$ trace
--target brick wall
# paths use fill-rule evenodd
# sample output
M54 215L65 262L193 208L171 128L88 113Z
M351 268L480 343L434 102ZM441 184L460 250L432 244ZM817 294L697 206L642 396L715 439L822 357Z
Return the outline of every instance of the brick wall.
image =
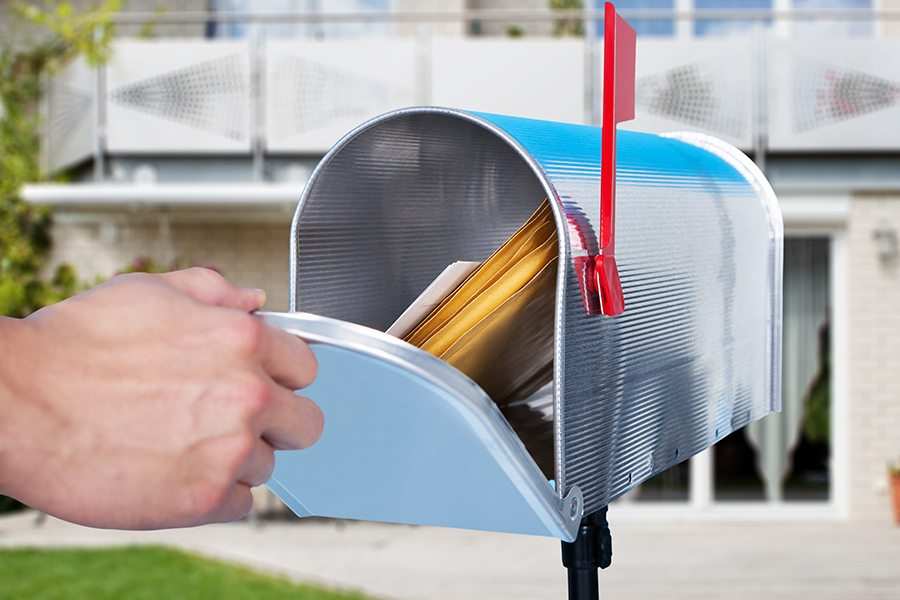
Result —
M159 222L122 220L117 223L113 219L82 222L60 216L54 228L53 262L66 261L77 267L80 276L87 281L111 275L137 257L149 256L161 264L171 264L174 259L184 266L196 265L213 266L237 284L267 289L269 299L266 308L273 310L286 310L288 301L289 237L290 223L268 224L196 224L174 223L166 227Z
M889 517L889 500L886 485L886 462L900 458L900 261L884 264L879 258L872 232L878 227L888 227L900 232L900 197L878 197L856 197L851 206L848 237L847 277L849 313L848 317L849 366L848 373L850 430L850 510L852 518L886 521Z
M887 37L900 37L900 21L896 20L885 20L881 26L881 33ZM882 0L875 6L883 10L900 10L900 0Z

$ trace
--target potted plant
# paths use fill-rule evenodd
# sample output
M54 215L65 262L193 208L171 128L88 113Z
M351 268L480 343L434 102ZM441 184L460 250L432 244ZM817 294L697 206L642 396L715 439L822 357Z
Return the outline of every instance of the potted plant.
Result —
M891 492L894 516L896 524L900 526L900 460L890 464L888 469L889 485Z

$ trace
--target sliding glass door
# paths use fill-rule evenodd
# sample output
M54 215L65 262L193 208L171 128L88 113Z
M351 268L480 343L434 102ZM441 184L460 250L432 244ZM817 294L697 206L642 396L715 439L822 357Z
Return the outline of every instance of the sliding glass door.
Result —
M649 480L623 499L623 503L689 503L701 496L721 505L742 502L828 502L832 487L830 318L831 310L831 238L822 237L791 237L786 239L784 255L783 380L783 413L772 415L721 440L709 455L698 459L709 473L692 486L691 477L699 471L683 463Z

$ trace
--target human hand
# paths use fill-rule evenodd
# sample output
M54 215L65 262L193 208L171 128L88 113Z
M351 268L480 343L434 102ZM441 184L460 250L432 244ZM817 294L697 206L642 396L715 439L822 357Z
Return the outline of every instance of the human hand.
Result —
M304 343L248 314L264 303L262 291L237 288L213 271L197 268L159 275L135 274L119 276L87 292L41 310L24 320L0 319L0 338L6 351L0 357L0 492L61 519L96 527L142 529L186 526L242 518L252 507L251 487L266 482L274 465L274 449L303 449L319 439L324 416L314 403L291 392L313 382L317 361Z

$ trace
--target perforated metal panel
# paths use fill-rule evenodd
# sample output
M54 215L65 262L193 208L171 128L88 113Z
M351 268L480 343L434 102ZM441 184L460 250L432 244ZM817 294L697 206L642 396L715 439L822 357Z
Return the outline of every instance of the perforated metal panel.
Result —
M431 108L397 111L369 122L342 139L320 163L297 206L292 237L292 308L384 329L450 261L483 259L526 219L543 197L550 197L560 235L552 421L546 419L547 393L535 397L532 411L506 416L533 456L539 457L552 440L558 494L580 489L589 513L656 473L691 456L734 430L779 408L782 219L770 187L747 158L722 142L692 133L676 138L622 131L618 141L617 255L626 303L625 315L610 319L585 313L576 258L596 253L600 142L598 128Z
M235 140L245 139L247 135L247 88L245 64L240 55L235 54L193 65L123 86L111 92L111 103L199 129L214 132Z
M640 45L636 85L636 120L629 123L629 128L645 131L691 130L714 135L742 148L750 148L753 144L753 126L754 90L759 80L755 62L758 58L758 46L750 36L740 36L724 40L642 40Z
M430 95L427 102L473 110L513 113L533 118L582 123L588 118L584 95L589 88L587 77L598 79L586 71L584 42L573 39L543 39L437 38L430 44Z
M798 132L805 132L833 123L846 120L888 108L900 102L900 84L856 69L845 68L811 59L798 58L794 61L793 70L794 79L792 108L794 129Z
M415 40L362 40L288 41L267 43L265 50L265 94L266 143L269 150L280 152L323 152L337 138L356 124L384 112L415 103L417 71Z
M49 80L44 101L45 114L44 125L44 138L42 146L42 161L46 168L51 171L65 168L91 157L94 151L95 141L96 101L96 72L82 59L76 59L64 67Z
M250 79L249 48L246 43L224 42L145 42L129 41L116 44L107 71L107 91L108 149L112 152L170 151L214 153L249 152L251 134Z
M801 41L773 41L769 56L769 113L769 145L774 150L823 149L837 149L888 150L900 148L900 138L896 134L900 111L900 62L888 59L900 53L900 43L892 40L861 40L808 39Z

